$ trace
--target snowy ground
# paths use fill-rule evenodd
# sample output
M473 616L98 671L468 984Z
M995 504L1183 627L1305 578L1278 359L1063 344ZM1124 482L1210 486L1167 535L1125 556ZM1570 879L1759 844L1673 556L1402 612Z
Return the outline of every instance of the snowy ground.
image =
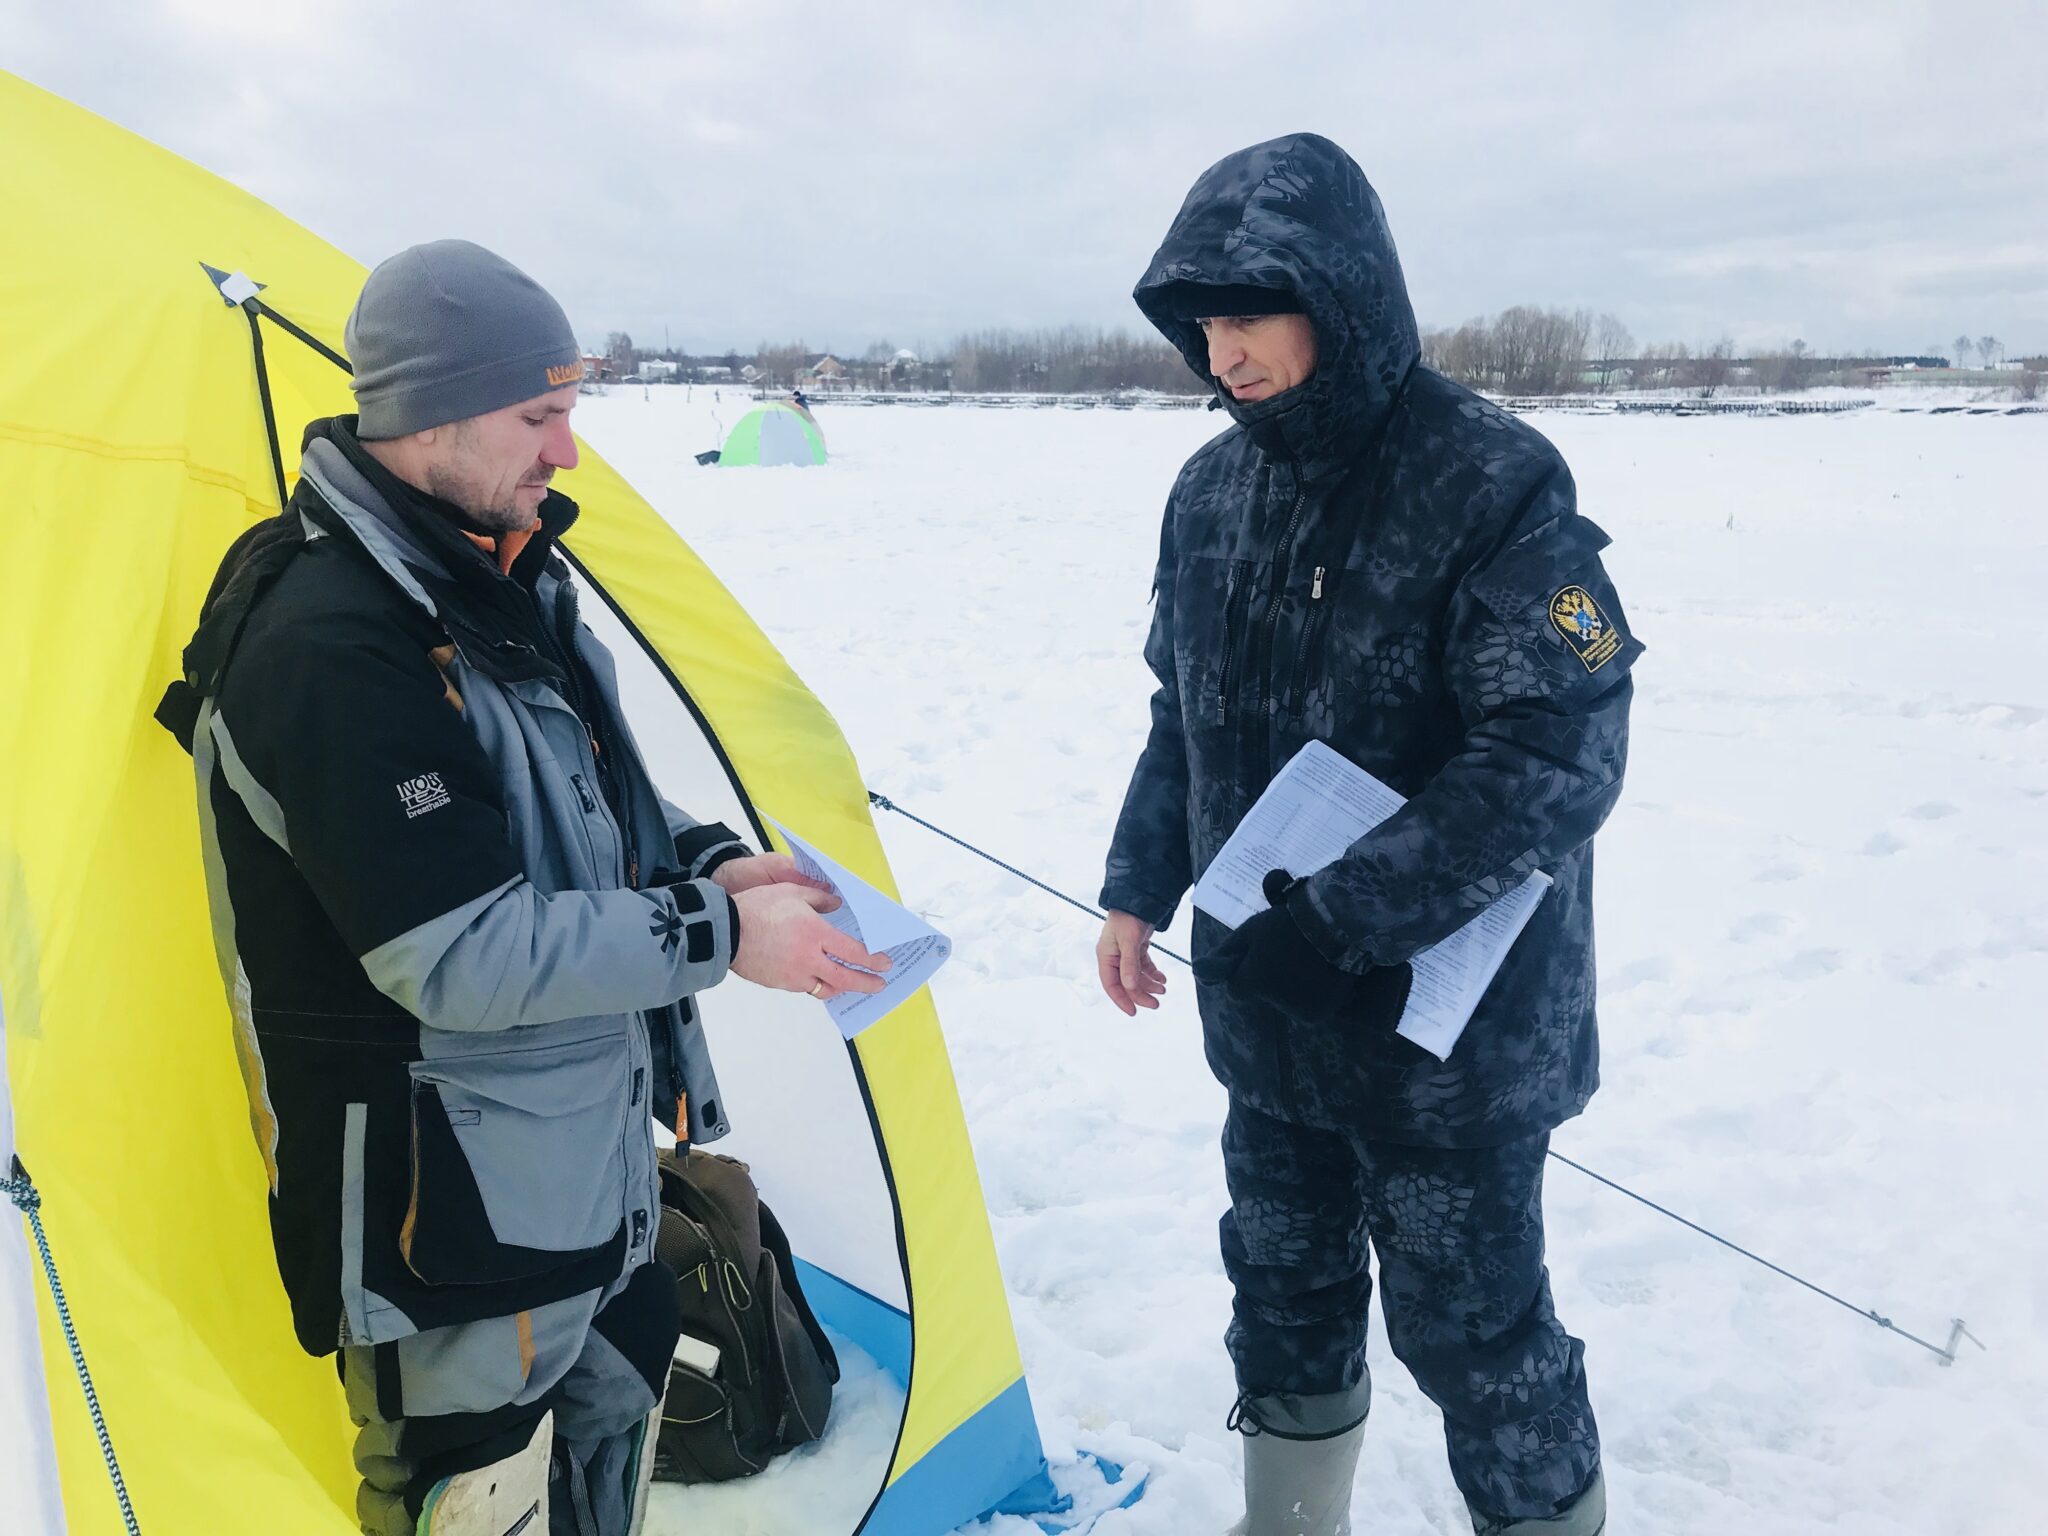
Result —
M2048 971L2048 704L2039 631L2048 552L2039 508L2048 419L1870 414L1788 420L1537 418L1574 465L1584 508L1616 537L1609 566L1643 638L1630 790L1600 842L1600 933L1606 1088L1557 1148L1940 1342L1957 1314L1990 1346L1955 1368L1555 1164L1548 1196L1554 1285L1563 1317L1586 1341L1618 1531L1970 1533L2037 1528L2039 1498L2020 1499L2048 1423L2048 1211L2034 1133L2048 1052L2038 1027ZM1138 658L1159 508L1179 461L1220 424L1202 412L818 409L835 459L817 470L702 470L692 461L744 407L731 393L659 388L585 400L576 423L669 517L739 595L843 724L873 789L1087 898L1140 736L1149 681ZM1106 1536L1202 1536L1238 1513L1239 1448L1221 1426L1232 1388L1220 1341L1228 1295L1215 1250L1222 1096L1204 1070L1185 976L1161 1013L1127 1022L1095 992L1090 921L895 817L881 825L905 895L958 944L936 985L1049 1452L1086 1449L1151 1469L1149 1495L1097 1527ZM1360 1530L1391 1535L1469 1530L1443 1462L1439 1422L1375 1334L1376 1404L1354 1511Z

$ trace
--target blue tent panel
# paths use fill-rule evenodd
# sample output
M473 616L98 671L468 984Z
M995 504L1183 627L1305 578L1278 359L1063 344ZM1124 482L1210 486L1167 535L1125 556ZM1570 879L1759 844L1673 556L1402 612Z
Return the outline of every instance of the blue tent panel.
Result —
M1024 1514L1058 1511L1066 1504L1048 1476L1025 1381L1021 1379L954 1431L890 1487L862 1530L862 1536L933 1536L995 1511ZM908 1315L799 1257L795 1263L804 1293L821 1323L868 1354L906 1388L910 1378L912 1333Z
M795 1262L799 1285L822 1325L848 1339L885 1369L900 1385L907 1388L910 1374L912 1332L910 1319L904 1312L797 1256Z
M929 1536L952 1529L996 1510L1021 1514L1059 1510L1066 1502L1052 1485L1043 1456L1026 1382L1020 1379L943 1440L889 1487L862 1529L862 1536ZM1014 1489L996 1504L990 1502L989 1489Z

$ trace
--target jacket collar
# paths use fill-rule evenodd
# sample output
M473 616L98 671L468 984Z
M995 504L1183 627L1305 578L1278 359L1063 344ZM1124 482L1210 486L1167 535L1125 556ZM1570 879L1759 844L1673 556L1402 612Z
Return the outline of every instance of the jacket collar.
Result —
M541 503L541 523L506 575L465 533L458 508L407 485L367 453L354 437L352 417L315 421L307 430L298 510L308 539L337 535L360 547L396 586L442 625L471 662L506 680L534 677L561 678L557 647L537 604L548 596L542 577L564 578L568 570L553 557L556 538L577 520L576 503L554 491Z
M478 532L462 509L399 478L367 451L355 435L356 417L340 416L311 422L305 433L302 472L333 511L402 589L433 611L434 600L424 587L448 583L488 603L505 601L508 583L532 592L554 553L555 545L581 515L575 501L551 489L539 508L540 523L506 574L468 535Z

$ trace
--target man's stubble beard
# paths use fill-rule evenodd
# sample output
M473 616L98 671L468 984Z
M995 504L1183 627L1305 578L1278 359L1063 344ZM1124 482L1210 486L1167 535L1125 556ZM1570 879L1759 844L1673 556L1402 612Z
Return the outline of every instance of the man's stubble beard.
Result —
M429 493L459 509L475 530L494 536L531 529L538 523L537 508L527 509L519 504L517 483L504 501L484 503L472 484L459 474L438 466L429 473Z

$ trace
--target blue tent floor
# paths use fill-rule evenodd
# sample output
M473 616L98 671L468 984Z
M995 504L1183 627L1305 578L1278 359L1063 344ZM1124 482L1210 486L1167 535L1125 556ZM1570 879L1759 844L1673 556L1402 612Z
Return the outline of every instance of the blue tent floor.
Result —
M963 1424L892 1484L863 1529L863 1536L935 1536L990 1513L1027 1517L1047 1532L1082 1532L1104 1511L1134 1502L1142 1493L1143 1477L1129 1478L1121 1467L1089 1457L1053 1471L1045 1463L1026 1381L1021 1378ZM900 1386L910 1378L912 1331L904 1312L800 1259L797 1263L803 1291L824 1325L857 1347ZM852 1385L851 1373L839 1389L843 1399ZM835 1399L835 1425L841 1408Z

